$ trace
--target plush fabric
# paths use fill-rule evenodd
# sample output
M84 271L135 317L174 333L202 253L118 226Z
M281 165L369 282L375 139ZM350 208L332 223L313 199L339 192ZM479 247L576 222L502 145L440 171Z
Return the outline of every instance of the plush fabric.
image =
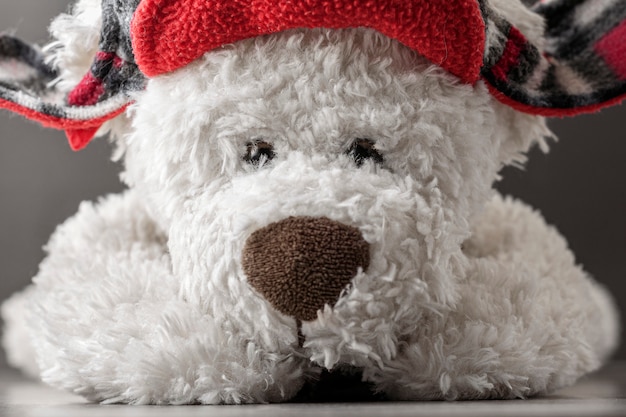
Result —
M485 79L470 84L398 41L372 28L294 28L238 41L206 53L179 69L150 78L143 89L129 93L134 102L111 132L129 190L81 205L77 214L58 228L46 248L47 256L30 286L3 304L4 342L10 363L52 385L104 403L159 404L232 404L286 401L338 374L359 378L378 395L401 400L518 398L547 393L571 383L602 365L618 343L618 320L612 297L578 266L564 239L535 212L523 203L496 195L493 186L503 165L524 163L524 153L535 144L547 150L546 138L552 137L542 117L524 113L497 100ZM52 52L62 88L79 82L92 60L121 62L102 47L100 34L93 35L93 23L101 22L98 32L106 32L108 16L124 23L115 35L116 55L124 60L134 3L81 0L73 15L56 20L52 31L60 36ZM493 0L491 10L519 31L518 37L540 44L544 38L543 20L516 0ZM95 87L77 95L89 103L109 94L94 72ZM513 70L506 60L499 73L508 76ZM612 49L615 34L606 41Z

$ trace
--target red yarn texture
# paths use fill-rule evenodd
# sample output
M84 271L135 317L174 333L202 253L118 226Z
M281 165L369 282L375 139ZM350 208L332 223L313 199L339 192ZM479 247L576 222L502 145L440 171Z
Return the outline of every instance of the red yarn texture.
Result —
M208 51L244 39L296 28L322 28L336 29L356 27L372 28L406 45L467 83L474 84L480 77L485 41L485 27L478 2L474 0L229 0L142 0L134 16L131 32L136 61L143 74L152 77L176 70L190 63Z

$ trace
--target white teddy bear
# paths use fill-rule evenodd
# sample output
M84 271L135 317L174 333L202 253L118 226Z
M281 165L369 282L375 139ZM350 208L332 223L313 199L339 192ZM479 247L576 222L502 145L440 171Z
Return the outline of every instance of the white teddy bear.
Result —
M54 233L34 284L4 303L5 343L10 363L48 382L94 401L155 404L279 402L294 398L305 385L323 383L322 373L359 374L372 390L392 399L469 399L526 397L555 390L598 368L617 345L617 316L610 296L578 267L564 239L527 205L497 195L492 186L503 166L524 161L523 153L551 136L541 116L572 114L618 101L626 92L613 42L626 12L611 2L594 5L551 0L529 9L517 0L309 1L258 0L79 0L72 15L62 15L51 26L57 41L43 53L10 37L2 38L3 63L10 62L14 71L3 70L0 104L50 126L65 129L75 149L83 146L97 133L111 132L125 165L126 192L86 204ZM616 17L579 52L596 63L594 72L577 73L580 63L552 29L565 22L587 28L608 13Z

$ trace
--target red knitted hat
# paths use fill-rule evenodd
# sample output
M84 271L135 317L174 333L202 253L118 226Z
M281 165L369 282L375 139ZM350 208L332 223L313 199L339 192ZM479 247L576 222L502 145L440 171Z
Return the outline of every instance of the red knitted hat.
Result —
M523 0L531 9L546 19L546 50L530 43L519 30L490 7L489 0L102 0L103 25L100 47L91 70L76 88L59 103L59 95L50 85L56 74L38 50L8 36L0 36L0 73L13 74L7 79L0 79L0 105L48 126L66 130L73 149L84 148L104 122L119 115L131 101L131 93L145 87L145 79L182 68L206 52L240 40L296 28L331 28L365 27L377 30L409 47L465 82L472 84L483 79L496 99L523 112L548 116L562 116L594 111L622 100L626 95L626 2L595 2L591 0Z

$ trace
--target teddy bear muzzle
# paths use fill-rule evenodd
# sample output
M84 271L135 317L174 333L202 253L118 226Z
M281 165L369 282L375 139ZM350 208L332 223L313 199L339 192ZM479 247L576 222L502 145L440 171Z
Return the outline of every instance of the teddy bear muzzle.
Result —
M338 300L342 292L361 269L366 271L370 261L370 247L357 228L340 223L324 217L290 217L254 231L246 241L242 254L242 266L250 285L257 291L278 311L302 321L316 320L318 310L327 304L331 306Z

